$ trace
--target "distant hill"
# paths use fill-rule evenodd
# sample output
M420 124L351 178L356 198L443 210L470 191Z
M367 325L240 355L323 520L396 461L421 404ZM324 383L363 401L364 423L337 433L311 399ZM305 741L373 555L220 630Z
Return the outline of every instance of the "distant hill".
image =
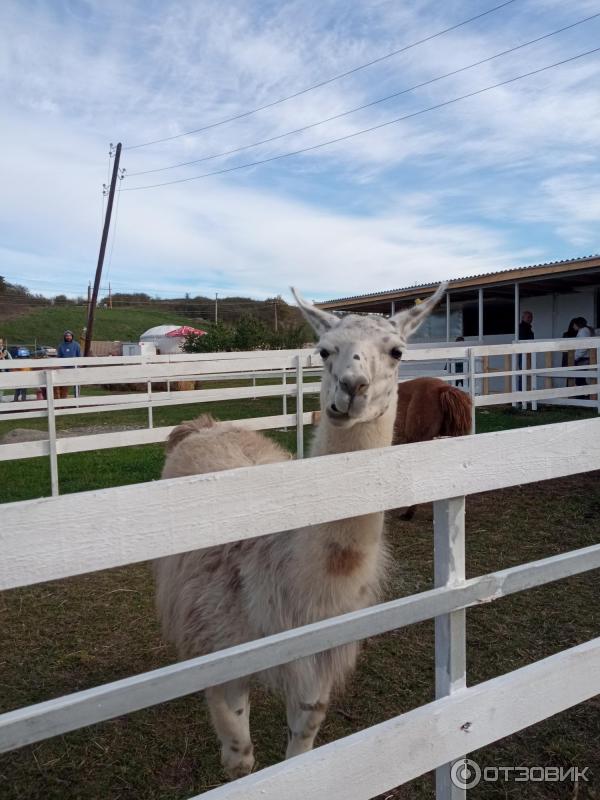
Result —
M86 306L68 306L49 306L32 309L20 315L7 320L0 319L0 335L11 344L39 344L55 346L62 340L64 329L71 329L78 339L86 322ZM205 321L158 308L116 308L110 309L98 308L95 317L93 339L108 341L138 341L140 334L153 326L165 324L188 325L202 328Z
M107 341L137 341L142 333L153 326L164 324L185 325L206 329L215 321L215 300L207 297L185 295L181 298L169 299L154 298L144 293L130 294L115 294L110 298L100 298L95 317L93 339ZM61 341L65 329L70 329L79 339L86 324L87 304L83 298L72 299L60 294L52 299L31 293L25 286L10 283L0 275L0 337L4 337L10 344L38 344L54 346ZM217 309L218 322L236 325L241 319L254 318L271 330L293 329L303 323L299 309L289 305L279 296L262 301L241 297L218 298Z

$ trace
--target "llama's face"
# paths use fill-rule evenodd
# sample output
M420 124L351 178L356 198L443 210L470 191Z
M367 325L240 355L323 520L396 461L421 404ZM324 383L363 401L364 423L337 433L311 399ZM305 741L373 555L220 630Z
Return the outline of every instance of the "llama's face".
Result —
M359 423L372 421L386 412L396 398L398 366L409 338L429 314L446 289L442 284L431 298L421 304L388 319L375 315L347 315L341 318L316 308L294 294L304 315L319 337L318 348L324 363L321 397L321 408L332 425L347 427Z

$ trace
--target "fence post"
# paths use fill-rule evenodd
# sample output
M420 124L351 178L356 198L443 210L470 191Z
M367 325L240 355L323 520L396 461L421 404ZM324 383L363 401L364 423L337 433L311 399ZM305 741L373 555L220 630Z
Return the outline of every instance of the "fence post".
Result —
M471 433L476 434L476 416L475 411L476 409L475 404L476 400L475 385L475 356L472 348L469 348L468 352L469 364L469 390L471 402Z
M552 370L553 366L553 351L548 351L544 353L544 367L550 371ZM551 377L544 377L544 388L546 389L550 388L550 389L554 388L554 378L551 373Z
M487 396L489 393L489 356L482 356L482 371L485 375L482 382L482 395Z
M523 353L521 356L521 370L527 370L530 364L530 360L531 356L529 353ZM528 388L529 376L522 373L520 378L521 382L521 392L527 392ZM527 401L524 399L521 403L521 410L527 410Z
M296 418L297 440L297 453L296 458L301 460L304 456L304 442L303 419L303 379L302 356L298 355L296 358Z
M282 412L285 417L287 414L287 376L286 367L283 367L282 372L282 385L283 389L282 404ZM284 431L288 430L287 426L288 425L284 426Z
M503 358L503 371L508 372L511 370L511 361L510 354L506 353ZM511 393L511 375L505 375L503 389L504 393Z
M147 384L148 400L148 428L153 428L153 418L152 395L152 382L148 380Z
M465 580L465 496L434 502L434 584L436 588L459 584ZM447 696L466 687L466 614L464 608L435 618L435 695L437 699ZM436 769L436 800L465 800L466 790L453 784L451 777L452 764L448 763Z
M513 394L517 392L517 387L518 383L517 376L515 372L517 369L517 365L518 361L517 354L513 352L511 355L511 369L513 373L511 377L511 388ZM516 408L518 404L516 400L511 402L512 408Z
M537 365L537 353L532 351L531 358L531 366L532 372L530 382L531 391L535 391L538 387L538 382L537 375L535 372ZM531 407L532 411L538 411L538 402L534 399L531 403Z
M600 386L600 347L596 349L596 383ZM596 395L597 405L597 412L600 416L600 389Z
M51 492L52 496L59 496L59 480L56 441L56 423L54 399L54 383L52 369L46 370L46 389L48 420L49 454L50 464Z

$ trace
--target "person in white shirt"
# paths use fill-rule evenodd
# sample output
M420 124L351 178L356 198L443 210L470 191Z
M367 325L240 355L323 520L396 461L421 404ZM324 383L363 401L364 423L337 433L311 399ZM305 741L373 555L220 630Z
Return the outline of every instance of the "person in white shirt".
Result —
M577 317L572 321L573 329L577 332L576 334L577 338L588 338L595 334L594 333L584 317ZM590 351L587 349L578 348L574 354L574 362L576 366L586 366L590 364ZM587 385L587 380L579 377L575 379L576 386Z

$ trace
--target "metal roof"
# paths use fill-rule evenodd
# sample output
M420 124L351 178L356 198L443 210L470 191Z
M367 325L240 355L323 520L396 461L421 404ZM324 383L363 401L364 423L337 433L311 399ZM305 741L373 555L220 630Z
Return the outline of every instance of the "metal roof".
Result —
M522 275L525 273L537 270L543 275L544 268L548 269L550 274L561 273L555 268L563 265L571 267L582 266L586 262L600 260L600 254L593 255L542 263L520 267L514 267L496 271L457 278L449 279L449 289L483 279L487 282L495 276L499 276L501 280L507 279L514 274ZM358 295L339 298L317 302L316 305L321 306L331 304L338 304L351 301L374 300L395 294L408 293L419 290L434 289L440 283L437 281L432 283L414 284L409 286ZM599 262L590 266L600 266Z

